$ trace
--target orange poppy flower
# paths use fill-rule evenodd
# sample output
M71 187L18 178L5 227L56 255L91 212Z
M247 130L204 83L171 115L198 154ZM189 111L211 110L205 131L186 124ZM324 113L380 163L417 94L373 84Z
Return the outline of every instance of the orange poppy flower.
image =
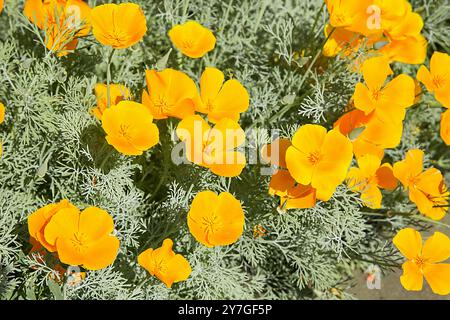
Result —
M393 61L409 64L421 64L425 61L427 54L427 47L428 43L425 37L420 34L412 37L410 36L400 40L393 39L389 40L387 44L380 48L377 52L387 58L389 62L395 62Z
M241 113L247 111L249 104L249 96L246 90L238 80L231 79L224 82L224 74L219 70L215 68L207 67L202 74L200 81L200 101L197 107L197 111L208 115L208 121L215 123L224 118L228 118L238 122Z
M94 37L103 45L110 46L115 49L124 49L132 46L140 41L147 31L146 19L142 10L138 4L130 3L122 3L120 4L108 4L100 5L91 10L91 18Z
M75 209L77 208L69 202L69 201L65 199L56 204L49 204L39 209L30 215L28 217L28 228L30 236L50 252L56 252L56 246L47 242L44 236L44 231L47 225L54 215L61 210L66 208Z
M450 239L444 234L440 232L436 232L423 243L422 237L419 232L411 228L407 228L399 231L393 239L393 243L397 248L408 260L402 264L403 274L400 278L400 282L405 289L411 291L418 291L422 290L423 284L423 277L425 277L433 292L440 295L448 295L450 292L450 264L446 263L439 263L446 261L450 256Z
M243 210L239 201L231 194L227 192L223 192L218 195L211 191L203 191L196 195L191 205L187 218L188 226L191 233L197 241L208 247L221 246L229 245L237 241L243 232L245 218Z
M364 34L370 33L367 26L367 19L366 12L368 8L372 3L372 0L348 0L344 1L338 0L325 0L326 4L330 17L330 25L334 27L339 27L347 29L347 30Z
M450 110L446 110L448 111L442 113L441 116L440 129L440 133L442 140L447 144L445 145L450 145Z
M0 124L4 122L5 116L5 107L3 103L1 101L0 104Z
M428 91L434 94L436 99L446 108L450 108L450 57L448 54L439 52L434 52L431 58L430 63L430 71L424 66L420 67L417 73L417 79L424 84Z
M316 191L317 198L324 201L328 201L331 197L338 185L344 181L353 156L351 141L337 130L330 130L327 134L327 130L323 126L307 124L299 128L293 137L291 146L287 149L286 156L286 161L287 167L292 177L299 183L305 186L311 185Z
M107 142L111 145L118 151L126 155L140 155L145 151L156 145L159 141L159 132L158 128L153 122L153 117L146 107L139 103L128 101L121 101L116 105L104 110L101 120L103 128L107 134L106 138Z
M55 213L45 228L44 232L45 240L52 246L56 247L60 261L69 265L80 265L89 270L96 270L104 268L113 263L116 257L120 242L115 236L111 235L114 229L114 222L110 215L104 210L94 207L89 207L81 212L76 208L71 207L69 208L64 208Z
M179 138L186 143L186 156L188 160L198 165L208 168L214 173L220 176L229 177L239 176L246 164L246 159L244 154L234 150L245 142L245 134L237 122L231 120L226 118L221 119L212 129L208 124L200 115L194 115L180 121L177 127L176 132Z
M152 275L156 277L164 283L169 288L171 288L173 283L187 280L192 270L188 261L180 254L175 254L172 249L173 245L173 241L170 239L165 239L161 247L154 249L150 248L141 253L138 257L138 263Z
M104 111L107 107L107 84L97 84L94 88L97 101L97 105L92 111L95 117L100 121ZM117 84L110 84L110 103L112 107L118 103L123 100L127 100L131 98L131 94L128 88L123 85Z
M0 0L0 15L3 10L4 4L4 0Z
M263 159L280 168L277 172L272 175L269 185L269 194L275 196L275 195L280 197L280 204L279 209L282 211L290 209L301 209L314 207L316 203L316 190L310 186L312 185L305 186L297 183L288 171L285 159L287 149L291 146L291 142L287 139L282 139L278 138L270 144L264 146L262 151L261 151Z
M391 81L385 84L387 77L393 73L386 58L382 57L375 57L365 61L362 66L362 72L366 84L360 83L356 84L354 95L354 102L357 109L364 111L367 116L374 110L377 117L384 122L399 122L403 120L406 112L405 109L413 105L415 97L415 89L414 80L410 77L404 74L398 76Z
M176 48L180 50L182 53L191 58L199 58L204 56L208 52L214 49L216 42L216 38L212 32L197 22L193 21L188 21L181 25L175 25L168 33L169 37Z
M419 212L435 220L440 220L445 216L447 209L449 193L446 186L441 172L433 167L423 172L423 159L424 155L423 151L417 149L413 149L408 151L404 160L395 163L393 167L394 176L401 182L406 190L408 190L410 200L417 205Z
M377 156L370 154L366 154L357 159L358 167L351 167L347 175L347 182L350 190L361 193L361 198L365 204L367 206L373 209L381 208L382 196L380 189L394 190L397 186L397 181L393 174L391 165L387 163L381 164L381 160Z
M345 56L350 56L357 52L362 42L361 34L355 32L349 31L344 28L335 28L328 24L327 24L324 29L325 36L327 40L323 48L323 55L327 57L333 57L337 55L343 51Z
M182 72L168 68L162 71L146 70L146 80L148 92L144 90L142 97L142 103L147 106L155 119L164 119L168 117L173 117L182 119L195 113L195 103L198 99L198 91L194 81Z

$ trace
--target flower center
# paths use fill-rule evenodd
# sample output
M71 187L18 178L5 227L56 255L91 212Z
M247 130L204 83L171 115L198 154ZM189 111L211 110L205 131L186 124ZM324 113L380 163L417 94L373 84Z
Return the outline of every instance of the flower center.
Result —
M85 234L77 232L78 233L74 233L73 237L71 238L71 242L76 251L79 252L80 252L87 248L86 244L87 238Z
M417 266L421 270L426 262L426 260L419 256L417 256L413 261Z
M313 165L317 164L321 159L322 156L321 155L319 152L313 152L309 154L308 157L309 162Z
M204 217L202 219L202 223L204 230L205 233L207 234L216 232L218 229L218 221L217 216L213 215L214 216Z
M382 91L380 90L373 90L372 93L372 98L377 101L381 99L382 95Z
M119 132L118 133L121 137L127 140L131 140L131 135L130 137L129 131L130 125L126 124L120 124L119 128Z
M444 86L446 82L446 79L444 77L437 75L439 76L434 76L432 82L433 80L433 83L437 89L438 89Z
M184 40L182 43L182 48L187 49L192 49L194 45L193 41L191 40Z
M158 108L160 113L165 114L171 113L173 106L168 102L167 101L164 96L160 95L153 102L156 108Z

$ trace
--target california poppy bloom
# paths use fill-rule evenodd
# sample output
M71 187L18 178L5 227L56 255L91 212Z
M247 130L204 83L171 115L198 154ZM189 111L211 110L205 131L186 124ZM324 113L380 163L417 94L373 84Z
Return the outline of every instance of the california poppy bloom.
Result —
M208 115L208 121L215 123L223 118L228 118L238 122L241 113L247 110L249 105L249 96L246 89L245 89L240 82L235 79L231 79L224 82L224 75L220 70L211 67L207 67L202 74L200 81L200 102L197 107L197 111Z
M440 130L440 134L442 139L446 144L446 145L450 145L450 111L448 110L441 114Z
M286 161L287 167L292 177L299 183L305 186L311 185L316 191L317 200L328 201L338 185L344 181L353 156L352 149L352 144L349 139L336 130L327 131L323 126L308 124L300 127L294 135L292 139L292 145L287 149L286 156Z
M104 111L107 107L107 84L97 84L95 87L95 94L97 101L97 105L92 111L95 116L100 121ZM123 85L117 84L110 84L110 89L111 107L117 104L121 101L130 99L131 94L128 88Z
M419 34L418 35L406 37L403 39L398 40L394 39L387 39L387 44L381 47L377 52L381 54L390 62L395 62L393 61L409 64L421 64L425 61L427 54L427 47L428 43L426 39L423 35Z
M170 117L182 119L195 113L195 101L198 101L198 90L193 80L183 72L168 68L162 71L150 70L146 70L146 75L147 91L144 90L142 97L142 102L150 111L155 119L164 119Z
M144 14L139 5L132 3L122 3L120 4L108 4L100 5L91 10L91 18L94 37L103 45L110 46L115 49L124 49L132 46L140 41L147 31L146 19Z
M401 181L406 191L408 190L410 200L417 205L419 212L435 220L441 220L445 215L448 208L448 200L449 194L442 175L440 171L434 168L429 168L423 172L423 159L424 155L423 151L417 149L413 149L408 151L404 160L395 163L393 167L394 176Z
M351 167L347 175L347 182L350 190L361 193L361 198L365 205L373 209L381 208L382 196L380 189L393 190L397 187L397 181L393 174L392 167L388 162L381 165L381 160L377 156L370 154L366 154L357 159L358 167Z
M271 143L272 144L265 145L261 152L264 160L279 168L272 176L269 185L269 194L275 196L275 195L280 197L280 203L279 210L298 209L311 208L315 206L316 202L316 190L309 185L302 185L296 182L287 169L285 158L287 149L291 146L291 142L287 139L282 139L278 138Z
M349 0L345 1L337 0L325 0L326 4L330 17L330 26L337 28L345 28L346 30L360 33L365 34L369 32L367 29L367 21L366 12L368 7L372 4L372 0Z
M193 21L188 21L181 25L174 25L168 34L174 46L187 56L191 58L199 58L204 56L208 52L214 49L216 43L216 39L212 32L197 22Z
M211 191L203 191L196 195L191 205L187 218L188 226L191 233L197 241L208 247L221 246L229 245L237 241L243 232L244 224L244 213L240 203L234 196L227 192L223 192L218 195Z
M5 107L3 103L1 101L0 104L0 124L4 122L5 116Z
M430 63L430 71L424 66L420 67L417 73L417 79L424 84L429 92L434 93L436 100L440 102L445 108L450 108L450 57L448 54L439 52L434 52L431 58Z
M239 176L246 164L246 159L244 154L234 150L245 142L245 134L237 122L231 120L226 118L222 119L212 128L209 125L200 115L194 115L180 121L177 127L176 132L178 136L186 145L186 156L188 160L198 165L208 168L214 173L220 176L229 177Z
M386 83L387 77L393 73L386 58L382 57L375 57L365 61L362 66L362 71L365 83L357 83L353 97L356 108L363 111L367 115L374 111L376 116L383 122L399 122L403 120L406 112L405 109L413 105L415 98L415 86L412 78L404 74L399 75L390 82Z
M349 31L344 28L335 28L328 24L327 23L324 30L327 40L323 48L323 55L327 57L333 57L342 52L346 56L350 56L356 52L357 52L363 40L360 34L355 32Z
M172 287L173 283L184 281L188 278L192 270L188 261L180 254L175 254L172 249L173 245L173 241L170 239L165 239L161 247L154 249L150 248L141 253L138 257L138 263L152 275L156 277L164 283L168 288Z
M104 110L101 120L103 128L107 134L106 138L107 142L111 145L118 151L126 155L140 155L145 151L156 145L159 141L159 131L157 127L153 122L153 117L146 107L139 103L128 101L121 101L118 104Z
M393 243L406 259L408 260L402 264L403 274L400 278L400 282L405 289L411 291L420 291L423 287L423 278L425 278L434 293L441 295L448 295L450 292L450 264L446 263L440 263L447 260L450 256L450 239L444 234L440 232L436 232L423 243L422 237L419 232L411 228L407 228L399 231L393 239Z
M79 265L89 270L96 270L104 268L114 262L118 251L120 242L112 233L114 229L114 222L111 216L105 211L96 207L88 207L81 212L74 206L69 208L64 208L55 213L46 226L44 232L45 239L51 246L56 247L60 261L69 265Z
M38 243L44 247L50 252L56 252L56 246L46 241L44 235L44 231L47 225L54 215L59 211L66 208L76 209L76 207L69 202L69 201L65 199L56 204L49 204L39 209L30 215L28 217L28 228L30 236Z
M4 0L0 0L0 15L3 10L4 4Z

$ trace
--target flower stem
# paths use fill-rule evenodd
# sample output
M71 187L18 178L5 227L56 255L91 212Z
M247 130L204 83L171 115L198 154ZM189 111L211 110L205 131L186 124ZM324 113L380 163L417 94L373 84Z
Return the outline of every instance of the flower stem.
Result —
M112 60L115 50L111 48L111 52L108 58L107 65L107 108L110 108L111 104L110 88L111 78L111 64Z

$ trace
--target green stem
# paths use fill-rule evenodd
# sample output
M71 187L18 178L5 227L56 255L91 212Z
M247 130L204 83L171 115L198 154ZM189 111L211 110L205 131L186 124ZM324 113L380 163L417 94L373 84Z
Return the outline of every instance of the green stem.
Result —
M107 108L110 108L111 104L110 88L111 78L111 65L112 59L115 51L112 47L111 50L111 52L108 58L107 65Z
M408 218L422 221L437 225L448 228L450 228L450 225L447 224L442 222L431 219L419 214L415 214L400 212L389 212L390 217L391 216L403 216ZM387 215L382 213L372 212L362 212L364 215L373 216L387 217Z

